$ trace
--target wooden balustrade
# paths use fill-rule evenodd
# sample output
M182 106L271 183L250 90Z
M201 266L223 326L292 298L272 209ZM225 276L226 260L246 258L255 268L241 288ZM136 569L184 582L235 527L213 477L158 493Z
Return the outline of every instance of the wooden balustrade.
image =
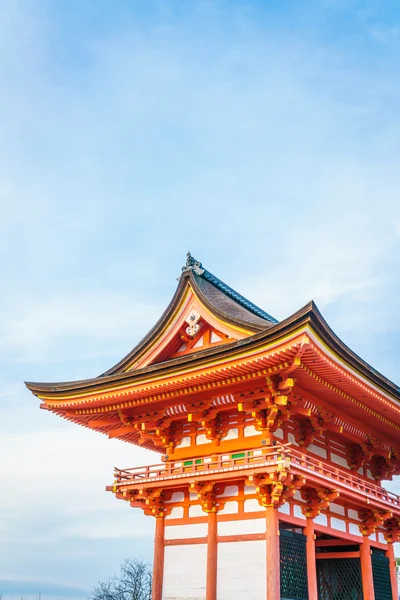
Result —
M290 444L281 444L276 446L256 448L242 452L224 453L207 457L172 461L167 461L161 464L127 469L115 469L115 486L119 487L137 485L154 481L195 477L210 474L247 471L266 467L270 470L275 470L278 466L290 468L293 472L302 474L309 480L332 487L339 487L351 492L365 496L370 500L374 500L385 503L387 507L400 508L400 497L371 482L344 469L333 465L317 457L312 457Z

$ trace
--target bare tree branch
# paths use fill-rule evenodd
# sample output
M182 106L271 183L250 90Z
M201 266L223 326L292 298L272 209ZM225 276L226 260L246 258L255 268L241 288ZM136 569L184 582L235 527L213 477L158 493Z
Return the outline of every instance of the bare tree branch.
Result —
M112 578L105 582L100 582L93 590L91 600L151 600L151 589L152 581L151 570L149 564L137 559L126 559L121 566L120 575Z

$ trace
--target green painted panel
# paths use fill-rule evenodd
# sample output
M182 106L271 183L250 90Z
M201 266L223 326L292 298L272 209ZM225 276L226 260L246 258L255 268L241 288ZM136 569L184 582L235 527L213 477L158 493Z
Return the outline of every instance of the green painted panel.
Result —
M231 455L231 457L232 459L245 458L246 454L247 453L244 452L240 453L236 453Z

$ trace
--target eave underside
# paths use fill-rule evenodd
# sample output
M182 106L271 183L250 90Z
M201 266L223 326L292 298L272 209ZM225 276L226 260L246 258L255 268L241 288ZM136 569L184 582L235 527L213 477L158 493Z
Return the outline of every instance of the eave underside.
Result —
M131 422L143 420L149 411L156 411L160 419L170 418L172 410L184 420L194 403L213 400L232 394L237 398L242 393L255 388L262 388L267 377L274 377L293 369L295 359L301 354L300 364L291 372L299 394L309 394L341 412L343 427L351 423L351 429L366 429L388 437L394 445L398 444L400 428L400 406L382 395L326 356L316 344L303 333L289 342L248 360L192 373L191 377L176 377L162 383L134 387L113 393L72 400L47 399L43 406L55 413L81 425L112 435L114 430L121 430L121 435L114 436L134 444L138 443L140 435L135 431L122 433L124 426L121 414L129 417ZM150 449L156 449L150 441L141 445ZM96 420L102 421L101 427L96 427ZM104 425L104 419L109 419L109 424Z
M309 304L288 319L266 331L218 348L206 350L134 371L84 381L61 384L27 384L30 390L44 401L43 407L81 425L96 429L94 421L99 416L111 416L123 412L135 415L149 409L164 411L174 407L183 411L186 405L205 397L212 398L262 384L266 378L285 372L301 354L300 364L292 374L298 386L338 407L352 420L366 424L368 428L388 437L398 443L400 427L400 395L397 386L378 373L356 355L331 331L314 304ZM120 438L137 444L137 435L133 433ZM107 433L117 428L115 424L97 430Z

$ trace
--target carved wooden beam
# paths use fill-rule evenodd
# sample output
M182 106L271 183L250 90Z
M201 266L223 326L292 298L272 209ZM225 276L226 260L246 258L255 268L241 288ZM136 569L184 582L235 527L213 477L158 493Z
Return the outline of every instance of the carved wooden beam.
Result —
M190 491L196 494L200 502L203 511L207 513L211 513L216 512L224 507L225 503L223 499L216 497L217 489L217 483L209 481L207 482L201 482L197 481L190 484Z
M302 488L300 492L303 500L305 501L305 505L301 507L301 509L305 517L309 517L314 518L320 514L322 510L329 508L330 504L339 496L339 491L319 486L314 488L308 487Z
M173 506L166 504L167 494L160 488L142 488L140 489L130 490L121 492L119 491L116 492L116 497L119 499L129 500L131 506L135 508L141 508L145 515L157 517L164 517L170 514Z
M364 535L368 536L373 534L378 527L382 527L384 521L391 519L393 515L391 511L383 511L372 509L358 511L358 515L361 521L359 525L360 532Z
M299 446L308 447L314 440L315 434L315 430L310 419L311 418L304 418L300 419L294 419L294 435L295 439Z
M293 474L287 469L281 469L279 472L271 474L254 474L249 476L248 481L249 485L254 485L256 489L257 498L260 505L264 507L273 507L278 508L284 504L289 498L293 497L296 490L301 488L305 484L305 479L298 475Z
M392 518L386 520L384 524L385 528L384 536L386 541L389 543L395 543L400 541L400 519L392 517Z
M219 441L228 434L229 427L229 415L221 410L216 408L216 409L208 411L201 421L202 426L205 430L206 439Z
M386 460L383 456L374 454L371 459L371 472L375 480L377 481L385 479L392 479L393 472L394 470L390 460Z
M366 458L362 448L359 444L346 444L345 449L347 462L351 470L357 471L364 465Z

